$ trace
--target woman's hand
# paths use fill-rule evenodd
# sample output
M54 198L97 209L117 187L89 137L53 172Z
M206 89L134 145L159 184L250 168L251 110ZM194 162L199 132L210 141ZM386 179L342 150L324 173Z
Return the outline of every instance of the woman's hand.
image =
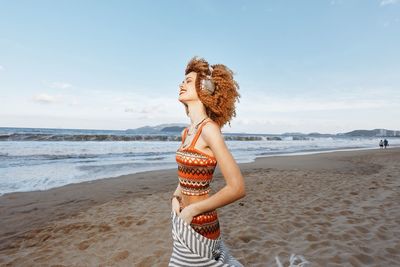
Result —
M196 212L193 206L191 205L186 206L188 207L183 208L183 210L178 214L185 222L189 224L191 223L193 218L196 214Z
M176 212L178 215L180 212L180 204L177 198L175 196L172 200L172 210Z

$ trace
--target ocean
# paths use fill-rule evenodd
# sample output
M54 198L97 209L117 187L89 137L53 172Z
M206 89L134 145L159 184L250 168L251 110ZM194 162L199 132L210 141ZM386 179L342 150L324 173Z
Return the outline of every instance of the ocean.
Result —
M152 170L177 168L175 161L175 153L180 145L180 134L135 134L124 131L93 130L38 129L32 128L0 128L0 196L6 193L44 190L69 184L76 183ZM377 148L381 137L368 138L352 137L313 137L306 140L297 140L291 136L280 136L281 140L269 140L264 136L260 136L260 140L238 141L227 140L226 143L236 161L242 163L254 161L255 157L281 155L308 154L317 152ZM390 147L400 146L400 138L388 138Z

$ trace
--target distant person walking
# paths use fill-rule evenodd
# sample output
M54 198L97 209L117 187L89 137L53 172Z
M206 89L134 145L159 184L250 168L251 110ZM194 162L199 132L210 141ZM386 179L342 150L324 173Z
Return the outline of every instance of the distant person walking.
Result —
M379 145L382 150L384 143L383 145L383 140L380 140Z
M385 150L386 148L389 144L388 145L388 140L386 139L384 139L383 143Z

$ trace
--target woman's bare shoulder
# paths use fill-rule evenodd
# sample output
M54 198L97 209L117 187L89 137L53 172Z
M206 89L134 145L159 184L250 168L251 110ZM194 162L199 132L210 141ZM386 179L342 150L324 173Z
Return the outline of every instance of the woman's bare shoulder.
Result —
M222 136L221 129L219 125L215 122L212 120L208 121L203 127L201 134L204 139L210 138L214 138L218 136Z

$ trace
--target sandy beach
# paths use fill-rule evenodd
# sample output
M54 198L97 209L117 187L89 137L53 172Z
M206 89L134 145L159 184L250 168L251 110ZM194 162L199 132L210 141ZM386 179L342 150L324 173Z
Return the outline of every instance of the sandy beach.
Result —
M375 149L371 150L333 152L308 155L258 158L255 162L239 164L246 181L246 197L230 205L218 209L222 237L234 256L246 266L275 266L275 256L279 256L285 265L291 253L302 254L314 266L400 266L400 175L400 148L391 148L386 150ZM45 191L7 194L0 197L0 266L166 266L172 251L172 244L169 199L177 184L176 169L146 172L114 178L69 185ZM224 185L223 177L217 167L212 186L214 193Z

